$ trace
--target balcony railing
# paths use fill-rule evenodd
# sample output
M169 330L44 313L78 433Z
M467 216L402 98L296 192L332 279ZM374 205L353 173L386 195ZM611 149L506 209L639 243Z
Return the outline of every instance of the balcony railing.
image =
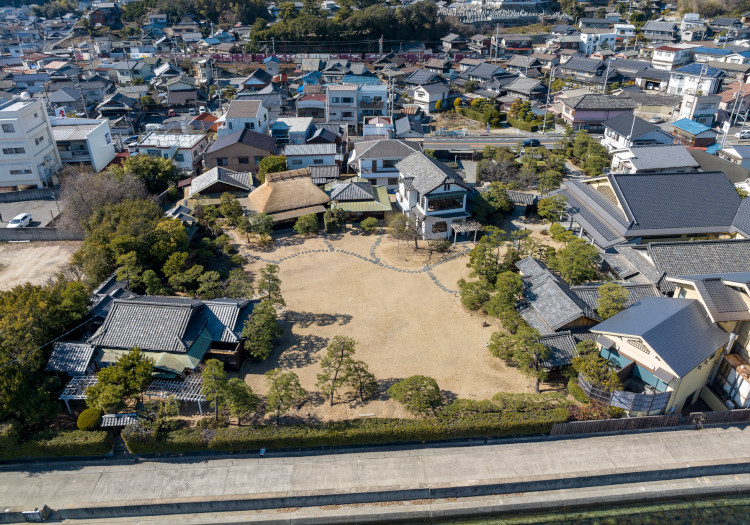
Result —
M617 390L613 392L606 391L590 380L582 374L578 375L578 385L583 389L587 396L593 400L615 407L621 408L630 412L644 412L648 414L657 413L663 413L671 396L671 392L658 393L652 394L630 392L623 390Z

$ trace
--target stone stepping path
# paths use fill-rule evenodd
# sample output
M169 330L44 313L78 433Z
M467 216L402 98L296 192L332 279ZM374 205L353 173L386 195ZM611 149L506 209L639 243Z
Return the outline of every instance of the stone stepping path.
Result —
M446 258L441 261L425 266L419 269L410 270L390 265L384 264L376 254L376 250L382 242L385 236L379 235L369 250L369 258L360 254L350 251L337 248L327 239L322 239L327 249L319 249L305 250L277 259L271 259L252 253L243 246L235 245L239 253L245 257L250 261L260 261L265 263L278 265L284 261L300 256L318 253L339 253L357 258L365 262L390 270L400 273L411 274L415 274L426 273L435 285L443 291L454 295L459 293L459 291L450 289L443 285L437 277L432 272L433 269L440 265L459 257L466 256L470 250L465 246L461 246L459 251Z

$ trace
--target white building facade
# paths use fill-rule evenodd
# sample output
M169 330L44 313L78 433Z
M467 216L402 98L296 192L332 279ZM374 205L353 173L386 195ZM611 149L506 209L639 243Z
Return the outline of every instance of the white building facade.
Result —
M74 164L89 164L96 173L101 172L115 157L115 149L108 121L104 119L100 120L94 119L80 119L52 117L50 121L52 128L52 133L62 162Z

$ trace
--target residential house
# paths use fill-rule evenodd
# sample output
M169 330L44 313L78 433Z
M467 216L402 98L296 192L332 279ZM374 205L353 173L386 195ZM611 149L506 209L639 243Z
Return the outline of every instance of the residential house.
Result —
M665 92L671 76L671 71L652 68L650 69L643 70L636 74L635 85L639 88L646 91L655 91L661 93Z
M601 143L611 151L643 146L662 145L671 145L674 141L674 137L657 126L631 114L624 113L603 122L604 134Z
M417 86L413 92L414 101L427 115L437 110L437 104L439 100L443 109L446 109L448 104L448 97L450 90L445 84L439 83L434 83Z
M662 45L654 48L652 59L652 65L655 69L666 70L670 71L688 64L692 61L694 48L687 46Z
M424 132L422 122L416 118L412 118L408 116L405 116L400 118L396 119L395 123L394 134L395 138L399 139L416 138L424 138Z
M168 15L163 13L151 13L147 15L149 23L155 24L164 27L168 24Z
M653 42L675 42L678 35L678 27L674 22L650 20L641 28L641 32L646 39Z
M208 146L207 136L203 134L187 134L150 132L137 143L136 150L139 154L146 154L153 157L160 157L172 160L178 168L193 175L199 173L203 155Z
M202 174L191 179L189 185L186 189L186 198L195 198L199 195L208 197L219 198L223 193L238 194L244 197L255 188L252 173L245 171L235 171L225 167L215 166Z
M170 79L165 83L167 94L166 103L170 106L188 106L195 105L198 95L194 79L185 75L181 75Z
M251 92L258 91L268 86L272 81L272 75L265 70L260 68L258 68L251 73L246 79L242 81L241 86L243 91L246 90Z
M693 62L706 63L712 61L724 61L725 58L733 53L731 49L721 48L712 48L700 46L693 49Z
M672 173L642 174L612 174L583 181L565 181L558 193L567 198L566 211L570 224L576 223L581 235L591 239L595 244L604 249L626 241L645 242L651 240L710 239L734 237L736 224L735 218L740 208L741 199L732 184L722 172Z
M61 161L67 164L79 164L88 165L97 173L105 169L115 157L115 149L109 125L107 120L50 117L50 122L53 138L58 150Z
M358 177L354 177L343 181L335 181L326 185L324 189L330 196L331 202L331 208L341 209L345 212L347 221L360 221L368 217L373 217L384 220L385 213L392 211L392 207L387 189L383 186L375 186L368 180Z
M449 33L449 34L441 38L441 47L443 51L447 53L461 48L466 44L466 40L458 34L453 33Z
M271 136L280 144L305 144L312 137L315 127L313 117L282 117L273 122L270 128Z
M116 26L121 23L120 19L121 11L119 7L116 3L108 2L100 2L95 9L88 14L88 18L92 26L98 25L108 27Z
M364 116L384 116L388 114L387 108L388 86L384 85L329 85L326 89L326 95L327 99L326 106L328 112L326 122L344 124L355 128Z
M541 80L539 80L528 78L518 78L506 86L505 87L508 96L520 98L524 100L542 100L546 98L548 90Z
M672 133L675 137L677 141L686 146L691 147L706 147L715 143L718 132L703 124L686 118L684 118L671 123Z
M389 139L393 138L394 128L394 124L391 116L385 117L366 117L363 122L362 129L362 135L363 139L368 140Z
M585 129L592 133L602 133L604 129L604 122L623 114L632 115L636 105L632 100L625 98L606 96L608 95L589 94L562 100L562 119L575 130Z
M582 29L579 36L580 40L579 51L584 54L588 55L600 49L610 49L615 47L618 36L612 29Z
M402 212L411 216L416 221L423 238L427 239L442 238L449 238L453 232L454 223L465 223L470 215L467 210L467 201L470 188L456 171L442 163L419 152L415 152L395 164L399 174L396 204Z
M485 56L489 54L491 46L492 39L490 37L480 34L470 37L468 44L469 49L475 52L479 56Z
M679 115L679 119L689 119L711 127L716 123L719 108L722 98L717 95L707 95L685 94L684 93Z
M481 82L482 83L491 82L500 77L507 75L507 71L503 68L495 64L486 63L482 63L467 71L466 74L469 78L469 80Z
M700 170L700 165L683 145L659 145L657 146L643 146L614 151L612 162L612 171L616 173L643 174L674 172L688 172Z
M130 60L122 62L117 62L110 71L110 76L114 82L122 84L130 84L136 79L140 79L147 82L154 76L152 68L144 59L139 60Z
M283 147L282 153L287 159L287 164L290 169L297 169L304 168L315 165L330 165L339 163L341 159L336 144L328 143L323 143L319 144L304 144L300 145L294 144L290 144Z
M750 145L736 145L732 146L726 146L717 152L718 157L738 165L746 169L750 169Z
M556 73L556 78L561 78L566 81L583 85L603 86L605 79L611 79L616 73L614 69L610 69L608 77L608 67L603 61L576 57L569 60L558 67Z
M296 99L296 111L297 117L309 117L319 122L324 122L326 119L326 94L321 93L317 94L309 93L305 93Z
M723 80L724 74L721 70L697 63L692 63L672 71L667 89L667 94L692 94L705 95L719 93Z
M446 73L451 69L452 65L452 61L448 58L431 58L425 62L424 67L425 70L438 74L442 74Z
M529 54L533 52L532 38L527 35L513 34L499 35L499 43L505 54L509 56L516 54ZM495 46L496 40L496 36L492 35L492 45Z
M256 100L261 102L268 113L269 120L273 121L279 118L289 107L289 98L288 91L284 88L282 88L273 83L257 91L242 91L235 96L235 99L242 100Z
M218 137L233 133L238 130L247 129L259 132L264 135L268 129L269 121L267 111L261 102L255 100L233 99L227 109L226 113L219 118L218 123Z
M310 168L305 168L266 174L264 183L249 194L250 202L256 212L271 215L276 225L282 225L292 223L301 216L314 213L319 215L325 212L325 206L330 200L329 196L314 183L311 177Z
M579 19L579 29L588 28L599 28L608 29L612 27L613 23L609 19L605 18L591 18L583 17Z
M86 109L86 102L83 98L80 90L71 87L61 88L48 94L47 100L54 109L55 114L59 114L61 109L63 112L63 116L67 114L72 115L79 113L84 113Z
M42 101L22 95L20 99L3 102L0 106L0 146L2 153L0 160L0 188L15 190L31 187L41 188L56 185L59 181L58 173L62 167L60 155L54 141L51 126Z
M398 162L410 155L422 151L418 142L399 140L374 140L354 143L352 151L347 163L360 177L371 181L374 185L387 187L389 189L395 189L399 184L398 180L399 172L396 166Z
M625 387L611 394L610 405L624 409L629 416L654 415L679 412L699 399L729 339L729 334L711 322L704 308L697 299L683 299L659 297L647 297L591 329L596 334L601 356L615 367ZM579 377L579 384L583 378L586 391L586 378Z
M276 153L277 147L276 142L273 138L248 129L244 129L222 136L209 146L204 155L204 164L206 168L223 167L236 171L257 173L259 164L262 159Z

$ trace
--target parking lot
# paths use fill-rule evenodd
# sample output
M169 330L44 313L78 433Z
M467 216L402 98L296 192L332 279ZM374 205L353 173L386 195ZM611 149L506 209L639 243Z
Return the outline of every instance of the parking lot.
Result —
M52 199L44 199L40 200L32 200L17 202L0 202L0 228L5 228L12 218L22 213L30 213L32 220L30 227L42 227L46 226L51 222L53 218L59 215L60 209L57 202Z

